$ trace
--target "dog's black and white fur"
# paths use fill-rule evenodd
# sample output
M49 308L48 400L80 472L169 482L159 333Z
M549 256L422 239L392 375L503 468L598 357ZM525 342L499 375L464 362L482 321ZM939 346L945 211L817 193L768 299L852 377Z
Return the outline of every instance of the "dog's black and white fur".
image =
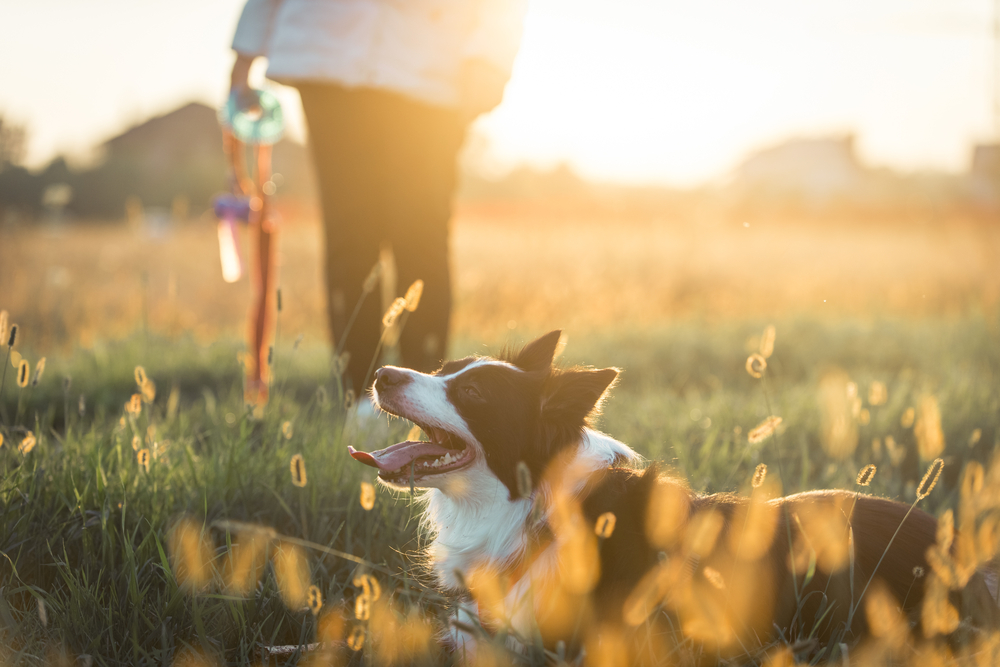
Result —
M690 566L689 583L703 600L716 599L718 613L743 615L731 622L745 641L766 642L778 628L787 639L810 612L827 625L813 636L829 638L829 628L846 617L844 605L823 616L824 607L812 605L807 594L815 590L835 601L840 592L860 589L876 568L875 561L885 554L877 573L905 612L918 612L925 580L913 580L913 567L929 569L924 552L935 543L935 518L916 510L903 522L907 507L888 500L836 491L813 492L774 500L779 540L755 562L744 562L722 536L711 553L690 555L690 541L679 537L676 545L654 544L648 534L650 501L658 485L677 489L685 504L677 525L705 510L719 513L724 520L723 536L729 529L730 518L747 502L729 494L698 496L677 480L661 477L654 467L639 471L640 457L626 445L591 428L591 420L618 374L617 369L555 369L552 364L561 332L555 331L502 358L470 358L449 362L432 375L386 366L377 372L372 399L380 409L416 423L431 439L426 442L405 442L371 454L350 449L355 459L378 468L381 481L397 489L426 488L425 522L433 538L427 553L442 586L459 590L464 584L462 575L484 566L512 574L504 605L513 631L530 637L540 601L528 594L533 586L559 577L559 539L538 540L551 507L545 505L556 483L570 484L583 518L591 527L599 515L613 511L618 521L612 536L600 543L600 577L588 592L588 621L598 628L622 623L623 605L630 594L646 585L649 575L674 557ZM810 539L799 518L814 506L836 504L851 499L850 520L856 558L850 583L847 572L818 574L806 582L790 563L788 540ZM760 584L767 606L732 610L734 603L707 584L699 568L710 565L717 571ZM458 623L451 636L457 648L474 653L476 638ZM521 461L530 469L531 496L523 499L518 490L518 466ZM995 606L984 604L977 611L985 626L997 623ZM549 473L555 460L574 472L557 483ZM542 527L529 521L534 501L543 501ZM456 618L467 626L479 624L474 612L467 608ZM860 634L867 630L862 613L850 630ZM972 579L978 596L986 590L981 578ZM890 549L888 536L903 523Z

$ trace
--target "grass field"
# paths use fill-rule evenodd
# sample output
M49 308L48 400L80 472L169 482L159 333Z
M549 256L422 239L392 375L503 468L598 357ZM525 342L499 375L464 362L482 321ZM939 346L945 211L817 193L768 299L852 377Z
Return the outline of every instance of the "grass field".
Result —
M262 420L253 420L243 408L238 354L247 293L245 282L228 287L219 278L212 225L192 223L160 240L120 227L19 229L0 232L0 304L22 328L16 349L32 363L47 355L46 372L36 387L17 388L9 363L2 405L0 564L0 664L71 663L83 654L97 664L260 663L262 646L291 645L366 631L363 652L333 656L371 664L447 661L429 639L442 626L447 604L419 568L418 507L379 488L373 510L360 506L361 484L374 478L346 455L347 443L369 449L401 439L409 425L378 426L356 420L329 374L315 224L289 223L283 244L281 337L276 350L273 399ZM910 501L934 450L925 439L942 438L943 481L920 506L937 513L958 507L961 473L967 461L989 462L1000 444L1000 267L1000 229L957 219L913 226L702 221L685 224L563 218L480 207L460 211L454 234L456 293L453 353L487 352L556 327L565 329L569 343L560 362L618 366L625 370L600 422L602 429L683 474L697 491L746 490L755 465L764 462L786 493L822 487L854 488L855 475L867 462L879 465L869 492ZM265 527L271 563L255 587L233 574L266 554L244 550L260 535L229 520ZM768 323L776 326L776 342L763 379L751 378L743 367ZM157 385L156 398L131 417L124 406L134 392L137 364ZM367 621L353 614L366 572L376 577L384 593ZM750 445L747 432L771 414L784 419L775 436ZM828 424L838 416L849 420L850 447L835 451ZM178 552L213 554L210 569L193 572ZM318 616L306 609L305 586L317 585L324 604ZM305 486L294 485L289 463L301 453L307 474ZM910 659L925 658L933 652L914 638ZM17 451L28 429L37 441L29 454ZM149 450L148 470L138 461L140 449Z

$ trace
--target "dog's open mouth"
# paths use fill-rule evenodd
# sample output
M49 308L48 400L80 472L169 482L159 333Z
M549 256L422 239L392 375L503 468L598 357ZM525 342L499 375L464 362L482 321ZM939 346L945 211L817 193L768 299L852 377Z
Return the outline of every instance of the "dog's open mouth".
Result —
M349 454L356 460L379 470L379 477L388 482L405 485L411 477L415 480L419 478L446 473L462 468L471 463L474 457L473 449L467 446L461 438L442 429L417 424L431 438L427 441L405 441L380 450L368 453L356 450L349 445Z

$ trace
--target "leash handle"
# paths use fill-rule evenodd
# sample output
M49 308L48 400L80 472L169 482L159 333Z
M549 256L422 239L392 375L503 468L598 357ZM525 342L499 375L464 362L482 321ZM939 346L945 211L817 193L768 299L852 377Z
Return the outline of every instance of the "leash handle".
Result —
M277 251L279 224L269 196L262 185L271 179L272 145L265 143L252 144L252 175L246 164L247 144L236 136L230 128L223 124L223 147L231 169L230 195L215 198L215 211L219 221L219 237L224 279L234 283L242 274L242 262L239 256L239 244L236 234L237 221L247 221L249 236L249 267L251 296L246 329L248 353L245 360L244 401L260 413L269 399L270 365L269 360L275 309L277 276L275 256Z
M269 90L256 90L245 86L233 90L218 115L223 134L223 148L231 168L230 197L217 198L215 208L219 223L219 237L224 279L236 281L242 273L236 234L236 220L244 220L248 223L250 238L249 262L251 295L247 324L247 344L249 352L245 364L246 373L244 391L245 402L253 406L255 414L261 413L269 398L270 366L270 347L275 316L277 274L275 257L278 243L278 219L264 185L271 180L272 145L280 139L284 130L283 112L277 97ZM247 143L253 147L252 176L246 165Z

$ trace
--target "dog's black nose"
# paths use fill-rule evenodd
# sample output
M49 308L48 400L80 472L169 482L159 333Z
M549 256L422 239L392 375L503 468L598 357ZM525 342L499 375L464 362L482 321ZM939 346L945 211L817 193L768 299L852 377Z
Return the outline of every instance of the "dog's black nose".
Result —
M383 392L406 382L408 377L402 370L391 367L382 367L375 372L375 387L376 391Z

